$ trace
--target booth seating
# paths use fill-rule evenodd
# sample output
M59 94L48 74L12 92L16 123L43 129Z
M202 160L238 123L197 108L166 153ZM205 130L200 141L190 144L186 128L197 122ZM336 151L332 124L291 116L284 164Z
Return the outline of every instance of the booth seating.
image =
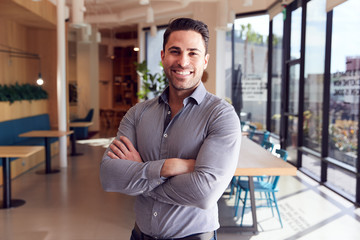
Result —
M76 139L86 139L88 136L88 127L72 127L71 129L73 130L76 137ZM85 118L80 118L72 120L71 122L91 122L93 117L94 111L94 109L90 109L88 113Z
M44 139L40 138L23 137L19 137L19 134L34 130L50 130L50 122L48 113L39 115L17 119L6 121L0 122L0 145L7 146L15 145L18 146L44 146L45 144ZM11 177L15 177L25 171L45 160L45 156L44 152L42 152L28 161L32 162L20 161L16 164L20 166L12 168L15 172ZM58 138L52 138L51 141L52 154L54 155L58 153ZM14 158L10 162L19 160ZM0 161L0 167L2 164Z

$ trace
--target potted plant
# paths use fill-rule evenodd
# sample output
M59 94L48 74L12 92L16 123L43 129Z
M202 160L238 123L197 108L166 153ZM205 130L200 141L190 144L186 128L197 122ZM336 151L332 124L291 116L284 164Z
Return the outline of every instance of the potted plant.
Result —
M28 83L20 85L21 84L16 83L15 85L8 85L10 86L0 84L0 101L9 102L10 102L11 105L14 101L18 101L27 100L29 101L34 100L47 99L48 97L47 92L40 87L35 85L28 84Z
M139 63L135 63L136 67L137 74L138 74L142 81L141 89L140 90L137 94L140 100L141 99L146 100L157 96L164 90L168 83L164 71L160 73L151 74L149 69L148 69L146 60L142 61L144 62ZM159 64L162 69L163 67L161 61Z
M0 107L2 114L0 114L0 122L30 116L42 114L47 113L48 109L47 104L47 100L48 96L47 92L40 87L39 86L26 83L27 84L17 84L5 85L0 85Z

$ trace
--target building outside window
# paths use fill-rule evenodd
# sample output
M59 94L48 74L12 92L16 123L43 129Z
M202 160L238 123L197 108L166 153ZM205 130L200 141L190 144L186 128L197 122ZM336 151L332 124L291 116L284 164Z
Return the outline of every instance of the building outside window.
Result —
M268 43L267 45L269 20L268 15L262 15L260 16L248 17L237 19L235 20L234 29L234 45L234 61L237 81L241 82L242 94L242 105L240 117L242 121L249 121L256 125L258 129L266 129L266 113L267 91L267 72L268 60L267 55Z
M322 128L323 92L324 78L325 56L326 26L326 0L313 0L308 2L307 6L306 27L305 53L304 92L303 132L303 146L319 153L321 152ZM316 159L308 155L303 155L302 162L302 166L317 176L320 177L320 159Z
M344 164L355 171L357 164L358 132L359 108L360 74L360 32L357 30L360 23L360 16L359 12L360 6L360 1L356 0L349 0L333 9L333 22L332 37L331 60L331 75L330 98L329 127L329 156ZM344 191L352 196L355 196L355 176L346 173L338 169L330 168L328 175L328 182ZM342 178L344 181L337 181Z

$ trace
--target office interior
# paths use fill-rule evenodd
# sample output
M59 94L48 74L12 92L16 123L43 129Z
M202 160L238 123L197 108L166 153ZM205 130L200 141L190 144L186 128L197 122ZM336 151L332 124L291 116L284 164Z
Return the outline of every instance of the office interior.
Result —
M27 200L20 208L0 209L0 229L6 239L128 239L134 223L131 197L102 191L98 178L98 167L104 148L115 135L119 122L129 108L143 99L137 95L142 89L142 79L137 72L136 63L145 63L151 74L161 73L160 58L163 32L170 20L177 17L190 17L204 21L210 29L210 61L202 80L208 91L232 103L241 121L257 127L257 138L266 130L271 133L270 141L289 152L288 162L298 168L298 175L281 177L278 196L284 222L284 228L265 208L259 211L259 233L239 232L234 233L220 232L219 239L331 239L345 236L352 240L359 236L360 172L358 141L359 137L360 57L359 16L360 2L355 0L147 0L116 1L112 0L43 0L39 1L3 0L0 5L0 123L45 114L49 115L50 129L69 130L69 123L75 119L84 117L93 109L92 125L88 127L88 135L76 142L82 156L71 156L70 137L64 136L51 145L53 164L60 168L60 173L46 176L37 175L36 171L44 166L44 153L11 161L13 195ZM47 92L47 98L39 100L2 100L6 86L35 85L40 76L44 81L40 88ZM233 200L225 198L218 203L224 209L223 216L237 222L232 216Z

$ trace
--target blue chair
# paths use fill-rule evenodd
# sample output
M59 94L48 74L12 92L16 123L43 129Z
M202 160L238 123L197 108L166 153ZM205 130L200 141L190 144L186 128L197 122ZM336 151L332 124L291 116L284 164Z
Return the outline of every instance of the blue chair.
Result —
M241 125L241 131L243 131L244 127L246 124L246 122L244 121L240 121Z
M240 177L234 176L233 176L231 181L230 184L230 188L229 199L231 199L231 198L234 193L237 183L237 182L239 178Z
M261 181L254 181L254 188L255 192L265 193L265 199L261 198L255 200L266 200L267 205L257 206L255 207L270 207L272 211L274 217L273 207L275 207L277 211L279 220L282 228L283 226L279 210L275 193L278 192L277 186L280 176L268 176L267 180ZM248 181L239 180L237 184L237 189L235 207L235 218L237 215L240 200L243 202L243 206L241 218L241 227L242 225L245 211L246 205L249 190L249 186ZM284 161L287 161L287 157L288 155L287 151L281 149L277 149L276 152ZM244 198L241 198L241 191L244 190L245 194Z
M88 127L73 127L74 133L76 137L76 139L86 139L88 136ZM90 109L86 117L82 118L75 119L71 122L91 122L93 117L94 111L94 109Z
M274 146L274 144L270 142L266 141L263 141L261 146L268 151L272 153ZM257 180L264 180L264 176L257 176Z
M274 144L270 142L266 141L263 141L261 145L261 146L270 152L272 152L274 147Z
M253 139L253 137L255 134L257 127L255 125L249 124L249 134L248 138L251 139Z
M263 138L261 144L259 145L263 146L265 141L269 141L270 136L270 132L266 130L265 130L263 134Z

